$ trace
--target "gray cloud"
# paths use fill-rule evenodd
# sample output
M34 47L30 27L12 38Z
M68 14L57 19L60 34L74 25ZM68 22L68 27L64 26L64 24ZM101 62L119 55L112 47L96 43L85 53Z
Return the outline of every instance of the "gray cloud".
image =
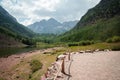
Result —
M56 6L56 11L51 12L49 11L43 10L45 9L41 10L36 10L33 12L37 15L42 16L48 16L53 17L61 21L67 21L71 20L80 19L81 17L82 16L86 13L89 8L91 8L96 5L99 1L100 0L92 0L94 1L86 0L73 0L67 1L69 0L64 1L66 0L61 0L61 3L60 4ZM95 1L97 2L92 2Z
M47 19L51 17L55 18L56 19L61 22L66 21L79 19L86 13L89 8L91 8L97 4L100 0L2 0L2 1L0 0L0 4L12 14L12 15L16 17L19 22L25 24L23 25L28 25L34 23L32 22L40 21L42 19Z

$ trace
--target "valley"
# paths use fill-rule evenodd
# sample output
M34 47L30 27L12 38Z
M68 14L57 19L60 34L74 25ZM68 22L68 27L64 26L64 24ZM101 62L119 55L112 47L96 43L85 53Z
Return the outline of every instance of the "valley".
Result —
M97 43L99 44L94 44L86 46L80 46L64 47L66 46L62 47L57 47L44 49L40 49L36 50L36 47L33 51L31 48L27 51L24 52L24 51L19 52L19 54L15 54L15 53L9 56L5 57L1 57L0 60L1 64L0 65L0 76L1 74L0 78L4 80L12 80L10 79L15 80L39 80L43 74L47 71L47 68L51 66L55 61L57 56L62 55L60 54L67 53L78 52L88 50L95 50L99 49L101 50L110 49L115 50L115 47L119 47L120 43L116 43L112 44L104 43ZM30 62L33 60L37 60L43 63L43 65L42 69L38 69L38 70L34 72L30 71L32 70L30 64ZM15 50L11 50L12 54L14 51ZM10 52L8 49L8 53ZM104 53L107 54L107 53L108 52ZM2 50L1 52L3 52Z
M0 80L58 80L77 80L81 79L88 80L88 79L93 80L115 80L120 79L119 72L120 74L119 67L120 63L119 59L120 47L120 0L100 0L95 6L89 7L95 2L93 2L87 6L88 8L85 14L85 8L81 8L78 3L67 5L63 5L70 2L67 0L63 3L55 2L47 3L41 0L31 2L28 7L28 1L25 7L22 7L26 4L21 3L17 0L15 2L11 0L7 3L12 2L11 7L7 8L7 5L3 5L4 1L0 0ZM60 7L57 4L53 9L53 3L55 4L59 3ZM89 4L92 0L88 1L82 2ZM36 4L40 1L41 5ZM34 5L32 9L30 5ZM47 4L51 4L51 7ZM12 9L16 9L13 12ZM75 1L70 0L74 3ZM79 8L82 9L83 10L79 10ZM67 7L72 7L70 8ZM110 78L109 76L110 73Z

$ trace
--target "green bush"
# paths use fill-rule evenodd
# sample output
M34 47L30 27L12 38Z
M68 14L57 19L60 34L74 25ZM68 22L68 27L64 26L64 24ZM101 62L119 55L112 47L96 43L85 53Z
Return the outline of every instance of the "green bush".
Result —
M79 44L77 43L69 43L68 45L69 47L74 46L79 46Z
M79 46L84 46L94 44L94 42L92 41L86 40L88 41L81 41L79 42Z
M118 36L114 36L112 39L113 42L120 42L120 37Z
M106 40L107 43L113 43L120 42L120 37L118 36L113 36L113 37Z
M27 45L35 45L35 43L32 39L28 38L24 38L20 41L23 43Z
M112 43L112 39L107 39L106 42L108 43Z
M37 60L31 60L30 65L33 73L34 72L38 70L41 69L43 64L41 62Z
M68 44L69 47L74 46L84 46L94 44L94 41L93 41L85 40L87 41L83 41L71 43Z

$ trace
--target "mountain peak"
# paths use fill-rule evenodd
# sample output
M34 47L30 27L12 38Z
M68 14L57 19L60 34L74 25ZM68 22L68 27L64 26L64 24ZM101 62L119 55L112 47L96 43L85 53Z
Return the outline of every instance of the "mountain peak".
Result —
M48 22L59 22L53 18L49 18L51 19L48 19Z
M51 18L46 22L52 25L51 26L55 25L56 26L60 25L62 24L53 18Z
M36 24L37 23L34 23L28 26L28 28L29 28L35 32L38 33L47 33L56 34L60 34L65 32L69 30L75 26L77 22L71 21L70 21L66 23L61 23L54 19L55 18L51 18L47 20L42 20Z
M54 18L50 18L47 20L56 20Z

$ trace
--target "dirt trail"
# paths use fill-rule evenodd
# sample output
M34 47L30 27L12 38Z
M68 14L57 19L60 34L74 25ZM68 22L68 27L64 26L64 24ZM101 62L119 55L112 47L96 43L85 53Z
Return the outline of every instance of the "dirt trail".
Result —
M72 76L69 80L120 80L120 51L110 51L108 52L99 52L91 53L77 54L73 54L72 58L73 56L73 59L72 64L70 68L70 72Z

